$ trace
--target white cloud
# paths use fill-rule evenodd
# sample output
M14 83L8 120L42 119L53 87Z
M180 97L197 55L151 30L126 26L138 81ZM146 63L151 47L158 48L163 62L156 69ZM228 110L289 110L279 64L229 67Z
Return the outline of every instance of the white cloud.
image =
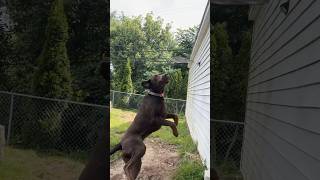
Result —
M156 16L159 16L164 19L165 23L171 23L173 32L174 31L179 28L186 28L191 27L195 25L199 25L201 21L208 0L111 0L110 4L111 12L114 11L122 12L126 15L131 16L145 15L147 13L152 11Z

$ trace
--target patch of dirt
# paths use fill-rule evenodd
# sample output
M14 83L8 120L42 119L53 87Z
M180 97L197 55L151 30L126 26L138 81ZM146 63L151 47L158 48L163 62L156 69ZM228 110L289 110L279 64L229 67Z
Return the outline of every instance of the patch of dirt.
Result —
M78 178L80 174L82 169L78 168L75 167L75 163L66 164L64 161L58 160L53 160L49 162L47 162L42 166L42 170L40 171L31 172L40 179L51 180L57 180L55 179L64 180L76 179Z
M146 148L146 152L143 158L141 170L137 178L139 180L169 180L172 175L176 169L179 161L179 156L176 149L175 145L172 145L165 143L159 139L153 138L149 138L144 141ZM124 162L120 159L110 164L110 180L126 180L126 178L123 170Z

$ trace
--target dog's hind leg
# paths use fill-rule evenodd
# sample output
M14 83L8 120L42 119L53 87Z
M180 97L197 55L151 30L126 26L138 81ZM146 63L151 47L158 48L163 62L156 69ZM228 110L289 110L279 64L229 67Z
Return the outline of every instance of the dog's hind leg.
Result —
M131 180L135 180L139 173L141 168L142 162L141 158L139 159L137 159L131 163L130 164L130 165L124 167L125 171L125 173L128 179Z
M141 168L142 163L141 159L144 155L146 150L146 146L144 145L143 141L138 142L140 143L135 144L133 148L132 147L132 152L124 154L123 159L125 162L124 170L126 175L129 180L135 180L139 173ZM130 160L129 158L130 156Z

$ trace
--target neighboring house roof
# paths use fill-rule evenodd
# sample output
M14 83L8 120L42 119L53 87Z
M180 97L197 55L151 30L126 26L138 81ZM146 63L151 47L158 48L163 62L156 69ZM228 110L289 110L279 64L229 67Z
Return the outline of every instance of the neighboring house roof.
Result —
M176 56L178 57L173 57L171 61L175 63L176 64L187 64L188 63L188 59L180 56Z
M195 42L193 48L190 58L190 63L189 61L188 67L190 67L193 62L195 56L197 52L201 45L201 43L204 37L205 37L205 33L206 33L210 26L210 5L209 1L208 1L204 14L201 21L199 30L196 36Z
M263 4L268 2L271 0L210 0L210 2L214 4L229 5L242 5L246 4L255 5Z

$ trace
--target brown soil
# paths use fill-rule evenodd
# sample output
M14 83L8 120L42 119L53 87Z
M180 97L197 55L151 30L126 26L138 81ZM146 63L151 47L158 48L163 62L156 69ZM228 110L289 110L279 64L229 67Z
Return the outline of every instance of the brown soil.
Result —
M141 170L139 175L137 179L140 180L169 180L176 168L178 164L179 160L179 156L176 149L175 145L167 144L158 139L153 138L145 139L145 144L147 148L146 153L143 158ZM110 180L126 180L126 178L123 170L124 162L120 159L110 164Z
M55 180L59 179L60 180L64 180L77 179L80 174L82 169L77 169L71 164L64 164L64 162L59 160L54 160L47 163L48 164L43 164L41 171L36 171L32 172L36 177L40 179L51 180Z

